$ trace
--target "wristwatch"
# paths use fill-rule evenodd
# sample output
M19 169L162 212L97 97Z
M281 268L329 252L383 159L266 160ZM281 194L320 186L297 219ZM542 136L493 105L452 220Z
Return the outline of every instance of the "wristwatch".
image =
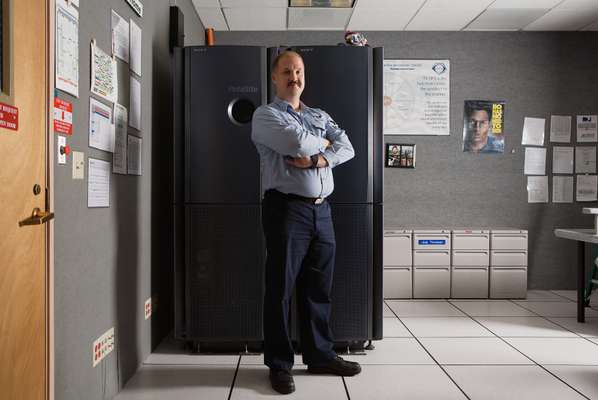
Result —
M312 163L311 168L317 168L318 163L319 159L319 154L315 154L311 156L310 157Z

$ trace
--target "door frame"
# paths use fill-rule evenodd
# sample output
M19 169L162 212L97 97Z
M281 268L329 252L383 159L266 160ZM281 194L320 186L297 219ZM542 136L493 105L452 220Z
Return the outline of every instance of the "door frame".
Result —
M53 129L53 111L55 91L55 11L56 7L55 0L46 0L46 18L47 22L46 45L46 70L48 86L47 91L46 146L47 151L46 160L46 186L48 190L48 210L54 213L54 196L55 182L54 177L55 143ZM54 218L46 226L46 241L47 245L46 252L47 277L46 288L47 297L46 302L46 324L47 352L46 356L47 386L46 400L55 400L55 368L54 306Z

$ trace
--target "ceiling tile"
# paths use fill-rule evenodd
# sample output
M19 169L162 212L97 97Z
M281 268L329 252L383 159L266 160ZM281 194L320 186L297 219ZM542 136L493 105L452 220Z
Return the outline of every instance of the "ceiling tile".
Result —
M598 19L598 11L590 12L587 10L582 9L578 10L567 9L563 10L554 9L549 12L530 24L523 29L527 31L575 31L583 28Z
M546 9L526 9L521 8L517 9L487 9L467 26L466 30L488 30L499 29L516 30L521 29L537 19L550 10Z
M514 9L518 8L531 9L550 9L554 7L564 0L495 0L488 8L492 9L497 8L501 8Z
M404 0L400 1L394 0L357 0L357 1L354 7L355 9L366 8L387 8L405 10L412 9L416 3L416 11L426 0Z
M325 8L332 7L349 8L353 7L354 0L290 0L289 7L308 7Z
M556 7L557 10L571 9L574 10L598 10L598 1L594 0L565 0Z
M582 30L587 31L598 31L598 20L584 27Z
M220 0L221 4L223 8L231 8L242 7L246 8L251 7L283 7L283 8L288 6L288 0Z
M350 16L354 9L324 8L288 8L288 26L289 30L345 30Z
M287 23L286 8L268 8L247 7L243 8L224 8L223 11L231 31L242 31L246 30L251 31L271 31L286 30Z
M430 0L425 3L405 29L406 30L433 31L458 31L465 27L482 12L494 0Z
M366 30L403 30L414 14L416 10L409 12L403 9L365 8L356 8L351 16L348 26L349 30L365 31Z
M219 0L192 0L192 2L196 9L201 8L213 7L217 7L220 8L221 6Z
M225 19L222 13L222 8L196 8L198 14L202 23L205 28L213 28L217 31L225 31L229 30Z

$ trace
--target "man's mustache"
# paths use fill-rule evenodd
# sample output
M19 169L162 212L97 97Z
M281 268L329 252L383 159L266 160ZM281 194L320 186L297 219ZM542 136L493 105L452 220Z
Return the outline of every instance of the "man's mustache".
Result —
M297 80L292 80L294 81L289 81L287 86L289 87L294 85L301 86L301 81Z

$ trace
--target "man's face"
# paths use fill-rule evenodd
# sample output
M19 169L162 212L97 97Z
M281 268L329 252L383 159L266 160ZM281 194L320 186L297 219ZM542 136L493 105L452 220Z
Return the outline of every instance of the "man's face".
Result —
M276 69L272 73L272 78L278 97L283 99L298 98L304 90L305 82L303 61L296 55L291 53L282 57L279 61Z
M488 113L483 110L475 110L470 116L468 123L470 132L470 140L473 148L477 148L478 149L483 147L486 145L488 138L488 133L490 124L489 117Z

